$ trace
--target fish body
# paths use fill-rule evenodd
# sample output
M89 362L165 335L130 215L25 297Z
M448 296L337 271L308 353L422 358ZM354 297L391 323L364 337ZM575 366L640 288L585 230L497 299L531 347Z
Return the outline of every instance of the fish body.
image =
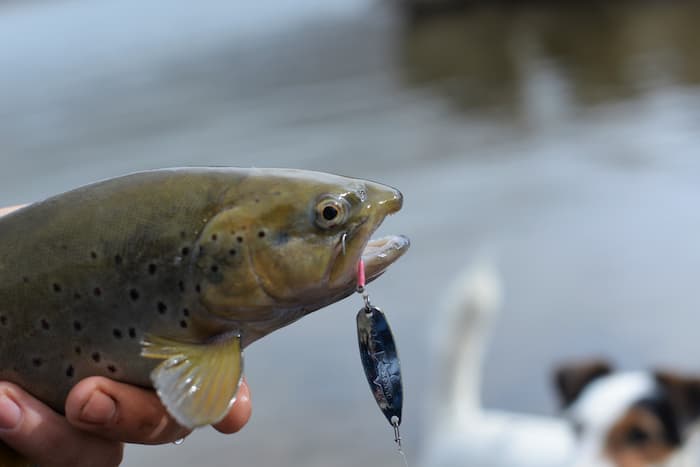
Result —
M39 202L0 218L0 380L15 382L61 413L68 393L81 378L96 375L155 389L168 410L184 426L195 427L219 421L233 402L242 372L242 349L263 336L354 292L356 264L361 257L366 261L369 279L377 277L408 248L408 240L397 235L370 242L370 236L386 216L399 210L403 201L398 191L377 183L316 172L280 169L185 168L143 172L95 183Z

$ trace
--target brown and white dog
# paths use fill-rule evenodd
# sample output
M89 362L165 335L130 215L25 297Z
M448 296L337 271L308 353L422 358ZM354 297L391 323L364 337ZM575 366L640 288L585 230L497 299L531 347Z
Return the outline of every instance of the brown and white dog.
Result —
M429 423L421 458L421 467L700 467L700 443L695 435L694 426L700 415L700 380L664 372L615 372L605 361L589 361L564 364L554 372L555 385L564 408L562 417L551 417L481 408L479 396L482 358L491 323L498 313L501 299L500 281L493 267L482 262L459 277L450 291L442 320L433 340L436 361L439 365L431 398L436 404L429 408Z
M555 382L564 405L566 415L576 435L575 466L599 466L632 467L661 466L675 467L700 465L700 448L695 430L700 414L700 380L664 371L648 372L614 372L611 366L604 360L563 365L555 374Z

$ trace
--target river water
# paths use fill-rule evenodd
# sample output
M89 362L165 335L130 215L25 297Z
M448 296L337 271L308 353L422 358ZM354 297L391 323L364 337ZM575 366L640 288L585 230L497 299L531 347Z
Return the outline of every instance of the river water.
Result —
M505 284L506 302L486 355L483 394L487 406L537 413L554 413L556 406L548 378L553 365L564 358L606 355L626 369L660 365L700 372L698 332L700 253L700 6L694 2L630 2L619 5L522 5L482 6L411 20L389 5L366 0L258 1L253 6L210 0L194 3L159 0L110 2L75 1L8 3L0 7L0 204L27 202L94 180L142 169L180 165L286 166L324 170L382 181L400 188L405 196L405 210L386 221L381 232L406 233L413 241L412 251L371 287L373 298L389 314L402 356L406 401L403 429L409 461L417 459L433 402L428 396L434 367L429 344L445 285L480 251L496 256ZM246 350L247 377L253 392L254 417L242 433L228 437L203 428L178 446L128 447L124 465L400 466L389 429L371 399L357 356L354 315L361 301L351 297L274 334Z

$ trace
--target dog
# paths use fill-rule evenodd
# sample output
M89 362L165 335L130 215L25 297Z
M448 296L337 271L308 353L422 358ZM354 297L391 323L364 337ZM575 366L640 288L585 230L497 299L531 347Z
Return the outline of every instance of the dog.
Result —
M492 322L498 314L502 298L501 285L494 267L482 261L458 277L449 291L443 317L433 337L432 347L439 365L431 399L437 403L430 409L428 429L420 458L423 467L700 467L700 445L695 426L700 416L700 379L665 371L615 372L611 364L601 359L562 363L553 373L553 384L562 405L561 416L545 416L486 409L479 403L482 358Z

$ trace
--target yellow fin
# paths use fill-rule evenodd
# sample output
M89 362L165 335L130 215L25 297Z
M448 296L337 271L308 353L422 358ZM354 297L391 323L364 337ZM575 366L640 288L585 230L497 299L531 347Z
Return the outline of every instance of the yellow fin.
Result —
M200 344L184 343L155 336L147 336L143 339L141 356L145 357L165 360L153 370L150 376L157 394L168 411L181 425L190 429L218 422L227 414L233 403L242 377L243 365L240 334L223 335L209 343Z

